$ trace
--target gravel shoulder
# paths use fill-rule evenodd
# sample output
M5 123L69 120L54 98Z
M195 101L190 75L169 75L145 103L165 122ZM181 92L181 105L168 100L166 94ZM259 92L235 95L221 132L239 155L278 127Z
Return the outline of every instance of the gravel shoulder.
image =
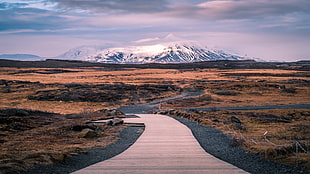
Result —
M216 157L220 159L236 166L250 173L255 174L275 174L273 173L282 174L301 173L310 174L310 171L301 171L292 167L277 163L267 160L261 158L257 155L248 153L240 147L232 147L232 140L226 135L219 130L215 129L215 128L203 126L196 123L182 118L172 117L184 124L191 129L193 134L200 144L205 151Z

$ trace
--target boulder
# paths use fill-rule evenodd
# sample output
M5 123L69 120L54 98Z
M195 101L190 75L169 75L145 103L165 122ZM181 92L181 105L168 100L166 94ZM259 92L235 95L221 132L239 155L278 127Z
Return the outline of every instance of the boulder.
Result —
M29 116L30 115L26 110L20 109L16 109L16 111L15 115L18 116Z
M93 138L98 137L98 133L95 131L91 129L87 128L85 129L83 129L78 135L79 138Z
M243 124L237 117L233 116L231 118L231 122L234 123L234 128L240 130L246 130L246 128Z
M125 122L121 119L119 118L115 118L107 122L107 125L113 126L122 124Z
M96 129L96 127L88 125L75 125L73 126L72 126L71 130L76 131L82 131L84 129L88 129L86 128L94 130Z
M23 109L5 109L7 110L2 110L0 111L0 115L11 116L28 116L30 115L29 112Z
M242 123L237 117L233 116L231 118L232 123L235 123L242 124Z
M218 90L214 92L215 94L220 95L228 95L235 96L239 94L238 92L227 90Z
M108 110L108 116L119 116L117 117L121 116L126 115L120 111L115 109L110 109L112 110Z
M111 110L109 114L108 112L108 116L115 116L117 114L116 111L117 110Z

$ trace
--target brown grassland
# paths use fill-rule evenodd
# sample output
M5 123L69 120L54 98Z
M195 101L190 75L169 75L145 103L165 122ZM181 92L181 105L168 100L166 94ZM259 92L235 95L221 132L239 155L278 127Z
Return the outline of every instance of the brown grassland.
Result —
M162 102L159 107L163 113L188 118L201 124L214 127L233 137L236 146L241 146L250 152L258 154L263 157L285 163L294 166L296 162L295 146L275 146L265 141L264 134L267 130L266 138L272 142L282 145L298 141L306 151L310 152L310 109L284 109L237 111L217 111L216 107L229 107L279 105L310 104L310 71L291 69L254 69L182 68L113 68L99 67L55 68L28 68L0 67L0 74L0 143L0 171L25 170L36 165L50 164L56 161L62 161L71 155L85 151L85 148L103 147L117 140L117 136L124 126L102 126L103 132L96 138L77 138L78 133L72 129L75 125L85 125L88 121L106 118L110 118L107 109L114 109L120 106L143 103L176 95L189 91L199 91L201 95L184 98L177 98ZM310 169L310 155L300 150L298 165L304 169ZM211 111L185 111L180 109L191 108L205 108L215 108ZM15 108L15 114L8 113L10 108ZM237 118L241 123L232 122L232 117ZM16 114L16 110L20 112L28 111L28 114Z

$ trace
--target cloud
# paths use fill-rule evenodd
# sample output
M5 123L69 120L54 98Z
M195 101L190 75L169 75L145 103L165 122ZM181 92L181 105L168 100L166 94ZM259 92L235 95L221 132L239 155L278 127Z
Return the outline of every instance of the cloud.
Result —
M55 29L63 28L66 25L62 25L67 22L66 18L49 12L49 11L39 9L27 8L14 8L12 9L4 10L0 10L0 31L11 30L30 29L34 30Z
M310 1L306 0L283 0L279 1L265 0L251 0L245 1L223 0L214 0L212 1L208 1L198 4L183 3L181 4L175 4L171 6L170 11L166 11L166 15L174 15L180 17L197 17L201 19L210 20L240 19L248 19L263 18L272 16L277 15L284 15L294 13L305 13L309 14L310 5Z
M55 8L57 4L49 1L50 0L11 0L7 2L0 2L0 9L4 9L21 8L33 8L47 10L51 10L55 9Z
M29 4L25 3L23 3L17 2L13 3L3 2L1 3L0 4L0 9L3 9L1 10L5 9L9 9L14 8L23 7Z
M269 0L249 0L245 1L227 0L212 0L208 1L196 0L195 1L189 0L175 1L177 0L129 0L91 0L87 1L75 0L49 0L52 2L56 2L59 8L74 9L79 9L88 11L90 13L120 14L129 13L138 13L136 14L145 13L153 13L157 15L162 15L179 17L184 18L197 18L201 20L214 20L237 19L248 19L263 18L275 15L284 15L292 13L305 13L310 14L310 0L283 0L279 1Z
M69 27L70 19L66 16L62 14L58 13L57 9L55 9L55 3L52 3L45 0L10 0L12 1L4 2L0 3L0 31L12 31L16 33L19 31L31 30L35 31L44 30L60 30L58 29Z
M50 0L58 3L60 8L76 8L90 11L91 12L112 13L146 13L162 11L166 10L168 8L166 7L167 1L165 0L151 0L153 1L145 0L91 0L87 1L75 0Z
M157 41L161 39L159 37L155 37L153 38L147 38L134 41L133 43L146 43L154 41Z
M304 28L308 28L310 13L310 1L306 0L283 0L279 1L265 0L250 0L246 1L224 0L213 0L209 1L197 0L193 1L189 0L156 0L152 1L146 0L91 0L87 1L83 0L18 0L9 1L0 4L0 22L0 30L38 29L38 30L78 28L83 25L88 25L96 30L96 27L104 27L114 28L118 27L139 28L155 27L153 29L159 29L166 30L178 28L190 28L190 25L195 25L200 23L206 27L213 28L210 22L214 22L221 21L232 24L230 27L234 27L240 29L245 28L249 24L254 27L262 29L267 29L274 28L278 30L280 27L284 28L290 26L299 26L298 30ZM233 21L233 25L230 21Z

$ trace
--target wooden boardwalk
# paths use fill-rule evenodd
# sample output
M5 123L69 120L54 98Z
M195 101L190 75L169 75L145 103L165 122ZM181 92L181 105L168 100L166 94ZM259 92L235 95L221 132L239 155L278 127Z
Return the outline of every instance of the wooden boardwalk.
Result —
M125 123L144 123L146 127L144 132L136 142L128 149L124 152L112 158L90 166L73 173L76 174L125 174L132 173L139 174L158 173L162 174L175 173L179 174L184 173L195 173L199 174L203 173L210 174L219 174L228 173L226 174L248 173L230 164L220 160L205 152L191 133L190 129L176 120L167 116L151 114L136 114L141 118L129 118L125 120Z

